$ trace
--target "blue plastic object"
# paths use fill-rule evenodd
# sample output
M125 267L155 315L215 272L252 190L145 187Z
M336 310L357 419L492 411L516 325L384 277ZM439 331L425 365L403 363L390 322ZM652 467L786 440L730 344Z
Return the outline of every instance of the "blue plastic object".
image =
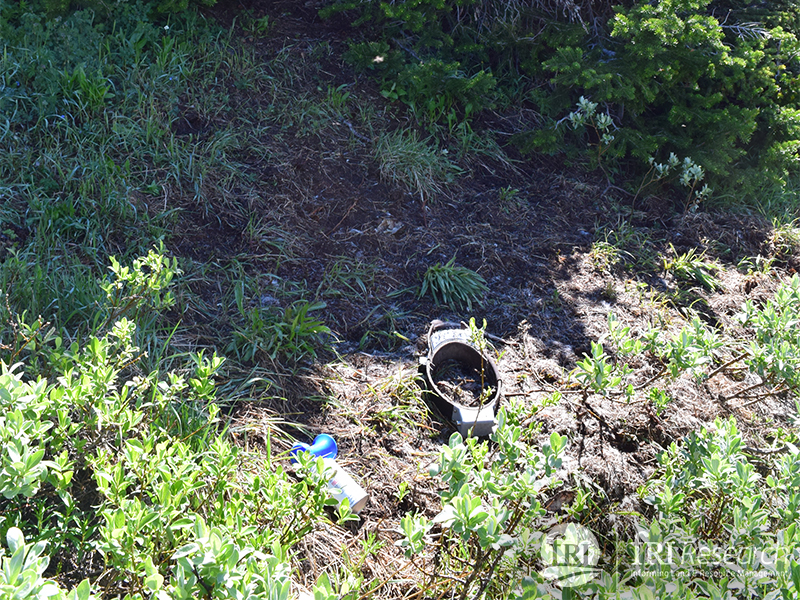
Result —
M294 444L290 451L292 458L292 462L297 462L294 457L300 452L310 452L316 456L324 458L336 458L338 454L338 448L334 438L326 434L320 434L315 437L313 444L309 445L304 443L299 442Z

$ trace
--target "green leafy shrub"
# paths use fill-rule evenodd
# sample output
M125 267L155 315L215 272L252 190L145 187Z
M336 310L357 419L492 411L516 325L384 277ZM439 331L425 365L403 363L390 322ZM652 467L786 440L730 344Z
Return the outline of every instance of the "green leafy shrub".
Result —
M438 59L433 58L426 61L411 64L398 73L390 88L383 87L382 95L389 99L402 101L423 117L431 122L446 120L452 129L461 118L467 119L492 104L492 94L496 83L492 75L484 70L468 75L461 69L461 65L457 62L446 63ZM457 109L461 110L461 115L456 114Z
M593 102L582 96L578 101L576 110L568 114L567 119L573 129L581 133L590 132L590 138L589 145L595 148L589 152L592 166L605 170L604 163L609 160L609 154L613 157L615 156L614 145L615 136L613 132L616 128L611 116L607 113L597 111L597 103Z
M60 337L42 341L37 352L47 357L46 371L54 374L53 380L26 378L19 367L0 362L0 510L2 527L8 529L12 558L2 558L9 597L64 595L53 583L40 578L50 561L58 571L71 562L103 564L103 585L132 599L159 597L223 597L288 598L289 570L285 549L299 542L317 523L327 521L325 507L336 503L327 493L327 480L319 470L307 469L298 477L290 476L283 464L268 462L255 471L244 466L250 458L232 443L218 423L214 378L224 363L219 355L192 354L184 369L165 373L136 371L142 351L134 344L136 325L121 314L142 315L144 309L161 310L170 303L174 263L155 250L125 265L113 260L111 277L103 282L107 305L97 308L106 319L95 327L102 332L63 348ZM88 599L90 587L81 583L68 597ZM34 543L23 544L21 531ZM47 543L53 554L43 555ZM352 518L345 510L339 518Z
M433 123L445 121L452 131L455 126L494 104L496 81L486 61L486 53L480 39L465 26L479 3L475 0L455 0L447 2L429 0L413 3L392 3L379 1L361 2L345 1L330 3L320 11L326 17L338 12L354 12L357 16L354 26L369 22L376 24L377 39L352 44L345 57L360 70L368 70L380 75L383 96L389 99L401 101L426 120Z
M611 361L600 343L591 342L591 356L585 355L570 375L586 390L590 390L596 394L606 395L612 390L618 388L624 376L630 372L625 367L619 368Z
M364 3L357 0L336 0L321 10L321 16L328 17L335 13L350 11L355 12L357 18L353 25L359 25L370 21L378 25L389 23L417 34L423 33L432 41L442 37L445 28L458 18L454 13L458 9L467 9L478 4L478 0L457 0L450 2L443 2L439 0L421 0L412 4L406 3L394 3L377 0L370 0Z
M240 547L235 541L217 528L209 529L201 518L193 526L193 541L176 550L172 557L175 564L172 577L166 587L169 597L186 598L196 597L198 593L205 593L206 597L219 598L229 597L258 598L273 600L288 600L291 583L291 570L281 547L276 544L272 550L278 555L268 555L249 546ZM164 583L153 566L153 575L146 582L148 588L157 593Z
M456 432L451 436L447 445L442 447L437 461L430 469L432 475L440 478L445 488L442 494L442 510L432 521L419 514L408 514L400 520L404 536L398 543L408 557L423 556L438 566L428 585L432 594L457 594L459 598L479 597L485 592L491 597L506 595L516 587L538 559L541 521L546 512L540 501L540 493L558 484L554 472L561 467L560 455L568 440L554 432L539 451L530 444L532 428L521 424L522 416L528 409L512 404L501 409L497 417L498 425L490 440L497 446L490 452L489 443L472 437L465 440ZM443 532L434 544L428 534L434 524L440 524Z
M758 306L748 299L745 303L738 317L743 326L753 328L755 335L755 342L744 353L743 359L751 371L762 377L765 385L778 386L778 390L786 389L795 390L800 386L800 325L795 317L800 309L800 278L795 274L789 283L779 287L773 298L765 302L763 306Z
M157 11L164 13L180 13L187 10L191 6L195 7L200 6L210 7L215 5L218 0L159 0L157 6Z
M630 578L633 589L648 589L657 596L677 587L686 598L706 597L711 590L713 597L724 597L723 589L745 590L754 597L779 597L783 594L796 594L800 587L800 563L797 559L800 537L797 530L800 455L796 446L787 440L782 452L758 455L745 445L733 419L725 420L717 419L714 424L690 435L679 444L674 443L659 455L659 471L640 492L655 511L654 520L640 525L639 540L627 545L627 560L633 572L637 569L658 572L658 577ZM711 578L703 573L716 572Z
M745 368L757 377L755 383L740 386L727 395L727 401L738 398L750 402L800 389L800 355L796 350L800 345L800 327L795 316L800 308L800 277L796 276L780 286L773 297L757 307L752 301L746 301L736 318L743 329L734 328L723 333L709 326L695 315L679 332L669 336L657 328L652 328L637 337L632 336L630 327L621 325L613 313L608 317L609 338L615 350L616 360L609 357L601 343L592 343L592 353L581 360L571 375L587 393L627 395L629 399L642 392L649 394L652 385L662 377L677 378L687 374L697 381L705 381L722 373L727 369ZM679 266L690 281L713 288L719 284L711 272L715 266L693 255L684 258ZM658 371L637 386L632 383L638 372L628 364L631 357L643 355L649 357ZM661 397L656 393L649 398L660 403Z
M615 136L620 154L644 161L660 153L688 154L709 173L715 186L726 184L728 189L748 183L751 189L766 175L781 183L793 166L800 142L796 101L787 96L800 70L795 51L799 43L794 33L779 28L751 30L753 35L731 33L736 27L725 26L708 11L708 0L664 0L654 3L642 3L619 9L609 24L611 39L588 50L585 44L558 47L543 67L553 75L551 82L556 89L578 89L620 116L620 127Z
M106 295L106 306L110 310L106 322L110 322L130 313L135 318L142 316L141 311L145 309L159 311L172 307L176 300L170 288L173 278L181 273L175 258L170 259L165 256L163 242L159 242L158 246L150 250L146 256L135 258L130 266L122 266L115 256L109 257L112 278L100 285Z
M720 194L752 194L767 182L781 188L795 169L800 143L800 100L796 93L800 71L797 8L787 4L760 9L707 0L664 0L612 7L567 3L544 6L532 3L541 12L527 11L517 3L477 2L470 0L426 1L413 3L341 0L329 3L321 12L325 16L338 12L356 15L354 25L375 24L367 40L352 44L346 56L356 66L380 76L383 96L405 103L428 120L447 123L452 133L456 124L493 104L527 96L537 105L543 117L536 129L513 138L525 150L560 152L566 149L565 128L558 126L578 97L585 96L604 109L574 124L596 152L591 165L603 167L608 175L622 167L645 171L650 158L670 155L689 156ZM587 16L592 16L593 28L585 27ZM534 77L530 84L523 83L525 75Z
M68 13L70 9L88 9L102 14L109 8L99 0L28 0L26 8L32 12L40 12L52 18L62 17ZM158 13L165 13L178 14L192 7L204 6L208 7L216 5L217 0L146 0L141 3L154 5Z
M657 472L639 492L653 511L640 521L634 538L621 537L614 542L614 576L603 575L586 586L587 593L625 592L635 597L725 597L722 590L747 590L753 597L779 597L774 590L794 590L800 580L800 563L797 559L800 464L796 433L778 428L765 447L747 447L734 419L719 420L675 443L659 454ZM745 407L763 399L798 390L797 323L796 316L800 279L795 276L776 290L775 297L759 306L747 301L737 319L745 329L715 330L695 317L674 335L668 336L654 328L637 337L612 314L609 318L609 341L615 350L613 359L600 344L592 344L592 355L581 360L572 375L587 394L621 395L651 402L657 412L668 410L671 398L654 384L661 378L673 379L690 375L699 385L727 370L745 368L753 374L752 383L742 383L728 394L726 400L740 399ZM644 381L631 365L644 356L658 368L654 376L649 370Z
M0 492L7 500L18 496L31 497L35 495L44 481L48 479L48 468L56 465L51 461L44 461L45 448L41 446L41 441L53 426L47 413L47 403L45 398L46 384L32 385L23 383L21 374L15 373L13 368L0 361L0 387L4 392L0 401L4 414L0 419L0 443L4 449L0 461Z
M7 529L6 539L9 552L8 556L0 554L0 595L10 600L94 600L89 583L85 580L68 595L56 582L43 577L49 563L48 557L43 555L47 545L42 542L35 544L26 544L22 531L15 527Z

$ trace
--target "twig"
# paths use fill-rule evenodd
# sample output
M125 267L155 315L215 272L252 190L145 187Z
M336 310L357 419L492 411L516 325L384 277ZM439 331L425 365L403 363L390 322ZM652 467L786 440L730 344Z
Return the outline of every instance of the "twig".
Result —
M601 398L620 405L630 406L638 404L642 404L645 402L646 398L641 398L637 400L618 400L614 398L610 395L606 396L601 396ZM616 393L616 395L621 395L626 392L622 392L620 393Z
M430 573L426 571L416 563L412 555L411 560L412 564L422 573L432 579L439 578L451 580L463 585L467 583L466 580L456 577L439 573Z
M106 329L107 326L114 320L119 318L123 315L127 313L130 308L134 306L137 301L143 299L143 296L135 294L127 298L127 304L119 310L113 310L97 331L100 332Z
M211 598L211 591L206 587L205 582L202 577L197 570L197 566L192 564L192 569L198 583L204 592L203 597L206 598ZM212 591L215 585L212 582Z
M407 563L400 566L385 579L380 585L359 597L358 600L365 600L369 596L373 594L380 589L392 581L395 575L396 575L402 570L408 567Z
M369 143L373 140L357 132L354 128L350 121L346 120L342 120L341 122L346 125L349 129L353 136L365 142Z
M474 580L479 574L487 557L490 552L485 552L480 548L478 548L479 555L473 567L473 571L463 583L464 586L461 595L459 596L459 600L465 600L471 585Z
M778 453L783 452L788 450L788 446L785 445L778 448L768 449L770 450L764 450L747 446L742 447L742 452L751 453L761 455L769 455Z
M351 206L350 206L341 219L331 230L328 235L332 235L344 221L349 215L352 210L358 202L358 197Z
M473 600L479 600L479 599L485 590L491 580L497 566L499 562L502 558L504 554L508 547L502 547L498 552L495 558L491 564L488 570L488 576L482 580L481 585Z
M665 374L666 370L666 367L662 365L660 370L653 376L645 382L634 387L634 391L639 391L645 388ZM626 393L625 391L621 391L617 392L614 392L610 395L614 395L618 396Z
M666 371L666 367L662 365L660 371L655 375L645 382L639 385L634 387L634 391L639 391L643 389L648 386L662 376L663 376Z
M744 352L730 360L714 370L707 376L706 381L710 380L712 378L719 373L725 369L731 366L749 354L746 352Z
M612 189L622 192L627 195L629 196L633 195L630 192L624 189L610 183L607 178L607 181L608 184L604 191L599 196L604 197L609 190Z
M506 345L517 345L517 342L513 340L507 340L501 337L485 332L484 335L488 338L494 341L502 343Z
M50 325L50 321L43 323L40 321L41 317L37 318L37 322L39 326L33 333L31 337L27 337L23 332L24 343L15 351L11 355L9 362L9 364L13 363L17 356L27 347L30 342L34 340L37 335L46 327ZM16 330L16 325L12 325L13 326Z
M545 388L538 388L540 389L535 389L524 392L507 392L502 395L505 397L515 397L526 396L530 394L552 392L553 390Z
M414 51L409 48L399 40L397 38L393 38L393 41L402 49L409 53L415 59L420 62L424 62L423 59L418 56Z
M727 401L741 397L743 397L748 392L762 386L766 384L764 382L760 382L749 386L724 399Z
M762 399L766 397L773 396L788 391L793 388L787 387L789 386L779 389L780 385L771 391L753 396L747 396L746 399L750 401L743 403L739 408L745 408L750 406L758 402Z

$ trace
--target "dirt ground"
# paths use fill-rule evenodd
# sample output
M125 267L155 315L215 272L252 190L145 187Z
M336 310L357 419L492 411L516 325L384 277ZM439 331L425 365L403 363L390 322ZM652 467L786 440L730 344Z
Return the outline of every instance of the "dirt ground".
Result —
M224 261L247 256L249 265L284 281L301 282L328 304L321 317L335 334L337 355L326 356L303 373L283 380L275 398L242 399L233 416L237 424L263 433L276 416L299 426L289 430L306 441L319 431L332 434L340 444L340 462L363 483L371 498L358 523L347 530L318 531L307 539L302 566L308 588L327 564L342 560L342 548L353 548L371 532L388 543L376 561L364 566L365 577L388 578L400 596L411 583L411 569L394 546L400 516L414 509L433 517L439 510L437 489L425 472L438 447L454 430L452 423L434 413L426 413L416 400L400 407L398 399L419 394L406 386L426 351L426 330L432 319L456 321L485 318L499 359L505 399L536 407L556 389L564 391L561 401L531 414L541 425L542 440L554 430L569 438L562 474L564 486L550 501L555 514L578 484L595 490L601 531L620 526L620 515L645 509L636 491L654 471L657 451L718 416L736 416L752 446L758 446L794 407L789 399L772 399L745 408L721 400L736 382L721 376L705 387L680 378L665 390L675 399L659 413L648 401L631 402L570 393L566 377L592 343L606 336L609 311L637 332L652 323L679 329L689 306L694 306L706 322L726 326L746 299L767 299L782 275L795 271L794 257L781 256L772 275L745 274L734 268L743 257L774 256L767 223L757 217L704 212L682 216L666 198L648 198L631 207L629 197L609 189L604 179L554 160L521 156L509 145L505 157L484 157L460 164L465 173L424 208L418 198L382 179L372 150L369 131L333 121L318 135L285 135L276 146L265 128L263 143L272 148L270 160L241 158L259 179L258 194L220 201L214 214L186 210L178 224L176 254L197 261ZM243 40L266 60L287 47L300 54L323 40L334 50L319 63L331 86L356 81L360 101L386 106L370 81L356 76L340 59L349 32L342 20L320 21L314 2L221 2L208 14L227 26L244 13L270 16L269 36ZM458 263L483 275L490 290L472 313L452 311L416 295L425 269L455 256ZM677 282L663 270L663 260L694 247L725 267L720 276L724 289L712 293L697 287L679 297ZM514 114L487 114L475 129L504 123L507 129L525 128L524 106ZM618 241L619 263L598 251L598 241ZM268 98L237 97L242 109L258 110ZM219 291L197 285L194 291L212 303ZM641 358L640 384L656 369ZM401 127L402 111L377 116ZM398 482L408 481L410 494L398 500ZM207 315L191 315L201 334ZM349 281L354 288L332 293L335 284ZM261 303L277 301L266 286ZM253 214L259 216L257 228L247 227ZM187 114L187 129L201 127ZM345 275L356 272L365 288ZM500 191L517 189L510 199ZM319 85L301 78L298 85Z

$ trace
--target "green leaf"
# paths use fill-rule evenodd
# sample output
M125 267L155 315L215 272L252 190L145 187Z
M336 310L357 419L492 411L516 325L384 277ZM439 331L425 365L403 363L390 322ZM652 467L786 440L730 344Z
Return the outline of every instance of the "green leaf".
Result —
M456 519L455 510L453 506L448 504L443 507L442 511L435 516L432 520L433 523L441 523L445 526L449 526Z
M146 587L153 593L159 590L163 587L164 577L160 573L156 572L146 577L144 582Z
M554 454L558 454L562 450L566 444L566 436L561 436L557 431L553 431L550 436L550 445L551 449Z
M67 596L68 600L89 600L91 593L91 586L88 579L84 579L79 585L70 592Z
M24 537L21 530L16 527L11 527L7 532L6 539L8 547L12 554L15 554L19 549L24 547Z
M191 542L181 547L173 553L172 558L174 560L198 553L200 550L200 545L194 542Z

